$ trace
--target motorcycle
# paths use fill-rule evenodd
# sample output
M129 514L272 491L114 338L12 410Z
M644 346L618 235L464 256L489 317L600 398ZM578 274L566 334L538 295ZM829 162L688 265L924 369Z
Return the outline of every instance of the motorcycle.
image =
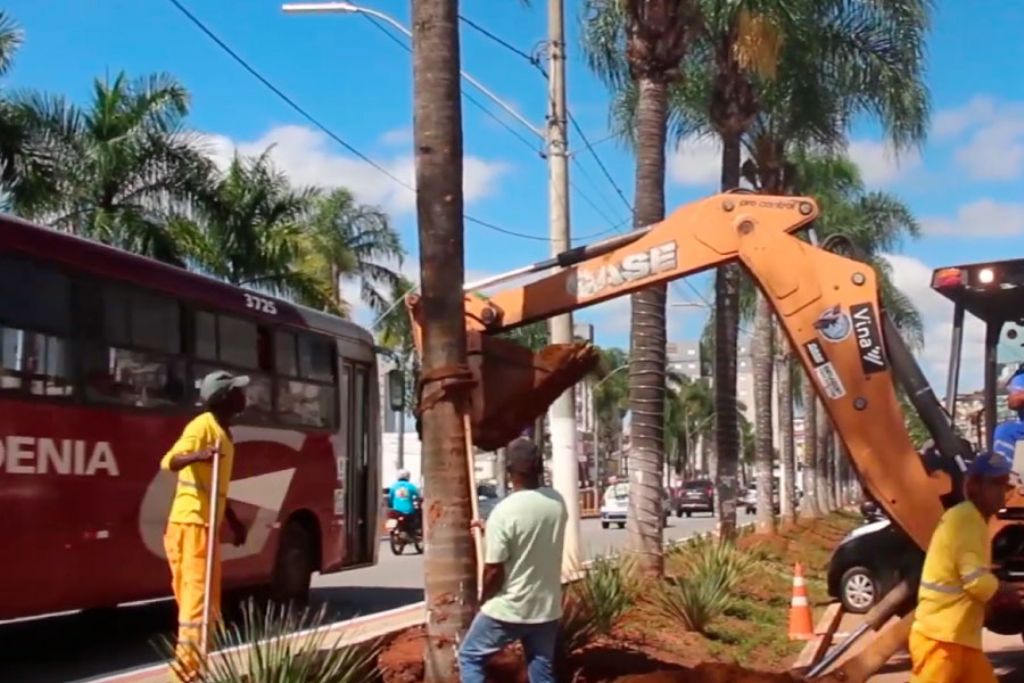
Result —
M417 519L421 520L421 500L417 498L413 502L415 511L413 515L403 514L393 509L388 509L388 518L384 526L388 532L390 547L393 554L398 555L403 554L406 545L412 544L417 554L423 554L422 522L416 523Z

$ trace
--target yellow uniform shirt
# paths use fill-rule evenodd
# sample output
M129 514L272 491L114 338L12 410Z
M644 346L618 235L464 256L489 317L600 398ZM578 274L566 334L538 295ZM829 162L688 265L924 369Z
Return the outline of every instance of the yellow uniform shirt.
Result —
M209 447L213 447L219 438L221 452L218 488L219 494L217 528L223 518L233 465L234 447L229 434L219 424L212 414L208 412L200 415L187 424L178 440L163 457L160 464L161 469L169 470L170 461L174 456L193 452ZM213 469L211 461L190 464L179 471L177 485L168 522L206 525L209 520L209 508Z
M998 589L998 580L990 571L990 547L987 524L973 503L965 501L945 511L930 541L922 573L913 630L934 640L962 645L980 650L986 605Z

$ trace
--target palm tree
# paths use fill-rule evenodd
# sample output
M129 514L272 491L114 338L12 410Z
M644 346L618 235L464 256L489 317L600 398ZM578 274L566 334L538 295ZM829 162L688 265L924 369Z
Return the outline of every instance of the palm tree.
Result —
M174 220L169 234L174 236L189 265L200 271L236 285L290 297L302 303L339 313L338 309L330 309L331 293L329 282L298 267L309 211L318 192L310 188L294 189L285 174L274 168L268 150L259 156L248 158L236 155L223 174L215 174L208 186L198 192L191 219L182 217Z
M379 209L358 204L349 189L339 188L315 198L308 225L310 232L303 245L302 270L314 276L316 280L329 283L331 294L330 309L349 314L351 302L345 302L340 291L343 280L359 279L361 299L379 314L386 311L390 303L388 295L394 293L396 286L403 284L397 268L401 266L405 254L398 235L392 226L386 213Z
M702 14L707 20L691 52L687 72L691 77L672 93L677 135L716 134L723 144L723 190L739 186L741 145L745 142L758 172L747 175L767 192L785 191L786 157L795 143L832 146L842 141L853 116L864 111L877 115L896 149L922 141L927 124L928 100L921 80L923 39L928 11L924 0L895 0L885 3L849 3L827 0L788 0L783 3L708 2ZM715 282L720 345L716 349L716 397L723 408L735 392L735 341L738 300L736 273L722 268ZM755 371L760 398L758 435L764 472L770 452L771 325L762 319L770 315L766 301L760 303L755 327L760 333L753 347L759 351ZM734 424L723 411L717 433L722 489L734 479ZM762 478L761 495L770 495L766 474Z
M183 121L190 108L187 90L170 76L160 74L131 80L122 72L111 81L96 79L91 103L84 109L58 96L26 94L14 103L27 130L31 167L51 189L45 201L21 201L15 192L14 207L54 227L173 263L184 263L174 235L167 229L172 216L191 203L212 172L212 163L202 150L197 136L183 130Z
M635 117L630 122L636 157L634 225L638 229L659 222L665 217L664 196L669 84L681 76L679 69L693 29L695 2L672 0L585 0L584 49L591 67L615 94L634 93ZM665 349L666 336L665 321L666 286L653 286L632 296L630 391L631 420L630 466L638 475L630 477L628 528L631 549L637 560L637 569L645 575L660 576L663 572L662 539L662 474L664 469Z
M5 209L10 209L16 198L26 201L23 184L27 179L24 167L25 157L26 131L19 109L4 96L0 101L0 191ZM6 75L12 67L15 55L23 43L24 35L22 30L6 11L0 11L0 76Z
M414 137L420 265L421 305L426 313L423 330L422 362L424 374L465 366L467 358L464 301L463 151L460 99L460 62L457 0L416 0L412 4L414 95ZM470 456L465 449L462 397L444 392L440 399L423 410L423 467L426 484L424 510L426 541L424 562L426 615L425 680L429 683L444 683L459 679L454 646L467 631L477 609L477 583L475 554L469 529L472 482L465 467L451 465Z

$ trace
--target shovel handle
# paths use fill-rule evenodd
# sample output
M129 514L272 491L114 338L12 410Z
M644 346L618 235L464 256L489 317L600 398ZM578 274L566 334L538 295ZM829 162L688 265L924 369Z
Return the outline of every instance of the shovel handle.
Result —
M214 556L218 543L219 484L221 449L221 441L218 437L214 446L214 456L212 462L212 482L210 496L210 512L206 553L206 563L203 604L202 631L200 649L204 656L208 654L208 643L210 630L211 600Z

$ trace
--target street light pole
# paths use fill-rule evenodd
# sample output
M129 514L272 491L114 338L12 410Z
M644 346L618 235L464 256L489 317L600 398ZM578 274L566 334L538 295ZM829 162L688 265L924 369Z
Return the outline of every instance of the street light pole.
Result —
M408 37L412 38L412 32L399 21L385 13L348 2L299 2L282 4L282 10L287 13L297 14L306 13L324 13L361 14L379 19L383 21ZM510 105L504 101L475 78L464 70L460 70L460 76L514 118L525 126L539 138L544 138L545 134L526 119Z
M567 251L570 245L565 68L564 10L562 0L548 0L549 113L547 120L547 151L549 166L550 233L552 256ZM575 570L579 561L579 525L580 521L578 456L576 442L575 390L570 386L549 408L551 432L553 487L564 497L569 514L566 530L563 557L563 572ZM561 314L550 319L550 336L552 344L566 344L574 342L571 314Z

